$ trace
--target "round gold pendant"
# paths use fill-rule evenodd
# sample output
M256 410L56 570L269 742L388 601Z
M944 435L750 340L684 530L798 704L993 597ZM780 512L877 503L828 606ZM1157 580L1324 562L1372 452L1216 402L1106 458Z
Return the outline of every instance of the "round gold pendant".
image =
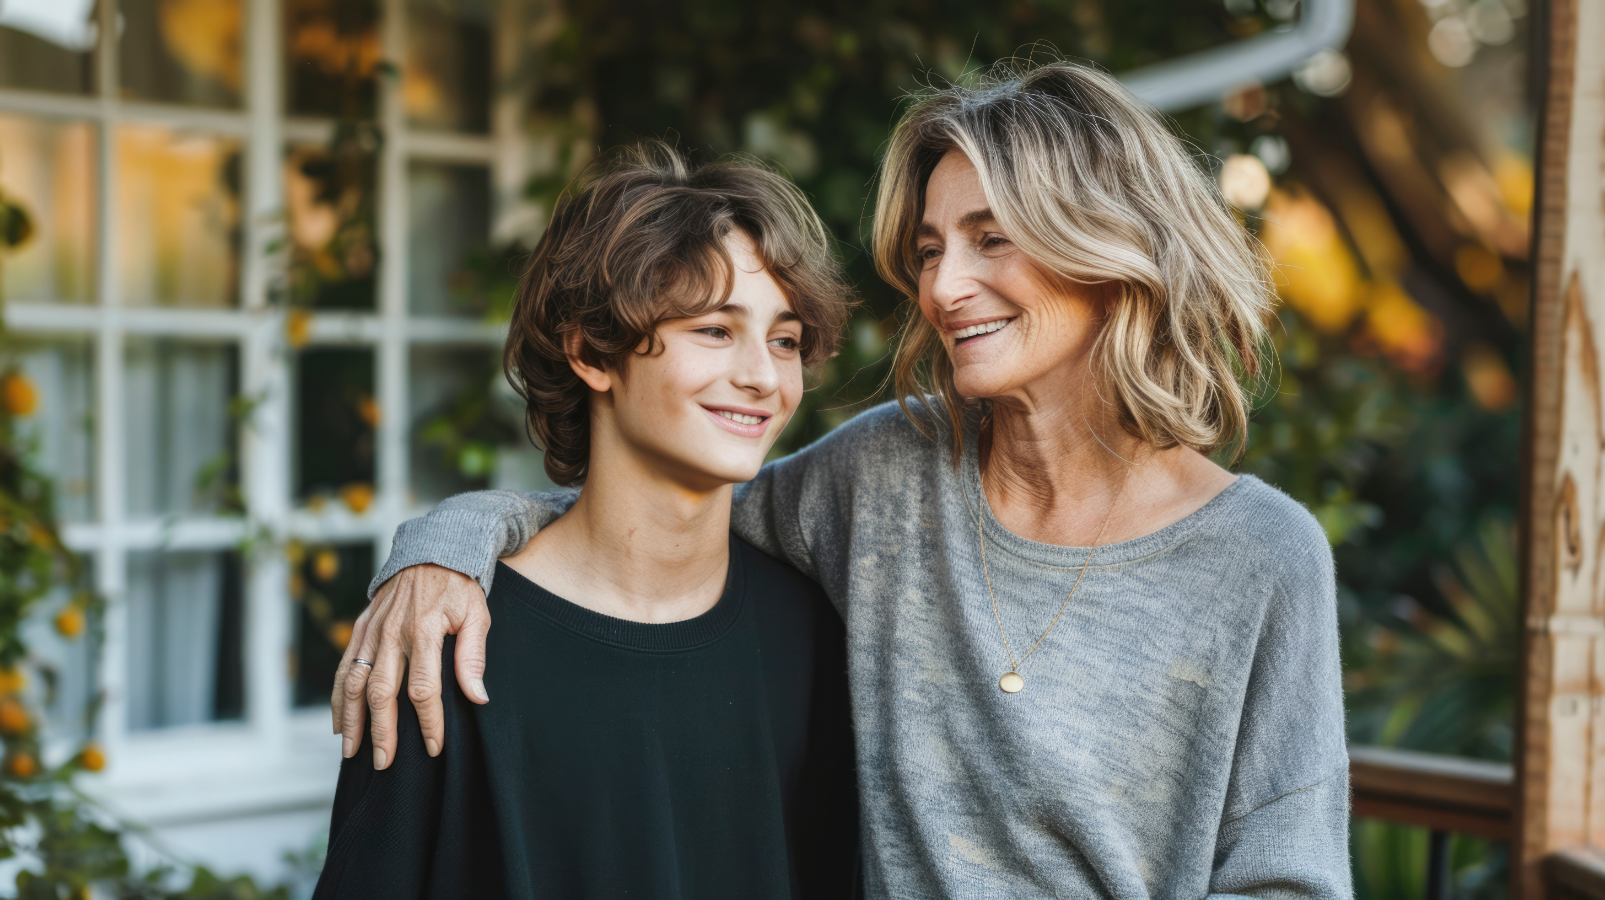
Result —
M1011 671L1000 677L999 686L1006 693L1016 693L1022 690L1024 686L1024 682L1023 677L1015 672Z

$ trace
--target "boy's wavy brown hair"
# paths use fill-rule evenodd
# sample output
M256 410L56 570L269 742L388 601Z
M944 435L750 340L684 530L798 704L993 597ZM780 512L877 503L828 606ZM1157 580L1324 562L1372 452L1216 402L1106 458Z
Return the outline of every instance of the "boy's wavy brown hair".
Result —
M544 468L555 484L576 485L586 478L590 450L589 389L571 369L564 347L568 333L581 333L587 361L605 368L618 368L630 354L659 352L656 330L663 321L706 314L728 302L733 285L733 263L725 247L725 237L738 230L750 238L769 275L778 283L802 324L801 356L805 366L816 366L833 355L848 314L850 295L825 227L795 184L754 160L733 157L696 168L665 142L651 141L624 149L590 165L560 197L548 228L536 246L517 292L504 354L505 376L526 403L526 429L532 441L545 452Z

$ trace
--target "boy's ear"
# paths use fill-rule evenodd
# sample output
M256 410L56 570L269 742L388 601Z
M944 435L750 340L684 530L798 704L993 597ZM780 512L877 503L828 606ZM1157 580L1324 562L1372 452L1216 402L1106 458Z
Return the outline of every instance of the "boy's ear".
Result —
M608 392L612 385L612 377L607 370L598 367L590 361L583 335L577 330L567 332L564 336L564 350L568 363L577 376L593 390L602 393Z

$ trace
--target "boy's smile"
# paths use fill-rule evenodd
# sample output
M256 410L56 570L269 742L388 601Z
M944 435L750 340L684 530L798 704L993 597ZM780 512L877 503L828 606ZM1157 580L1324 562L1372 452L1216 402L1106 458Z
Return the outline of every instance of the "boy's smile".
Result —
M749 408L725 407L718 408L703 406L715 419L716 424L742 437L755 438L760 437L767 431L767 424L774 414Z

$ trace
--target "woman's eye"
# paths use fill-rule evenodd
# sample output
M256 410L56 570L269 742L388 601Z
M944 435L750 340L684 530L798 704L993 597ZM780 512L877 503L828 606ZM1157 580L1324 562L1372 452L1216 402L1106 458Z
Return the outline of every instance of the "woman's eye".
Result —
M927 262L940 255L940 249L933 246L928 246L917 250L917 255L920 260Z
M987 249L995 249L1000 247L1009 243L1007 239L999 235L987 235L983 241L983 247Z

